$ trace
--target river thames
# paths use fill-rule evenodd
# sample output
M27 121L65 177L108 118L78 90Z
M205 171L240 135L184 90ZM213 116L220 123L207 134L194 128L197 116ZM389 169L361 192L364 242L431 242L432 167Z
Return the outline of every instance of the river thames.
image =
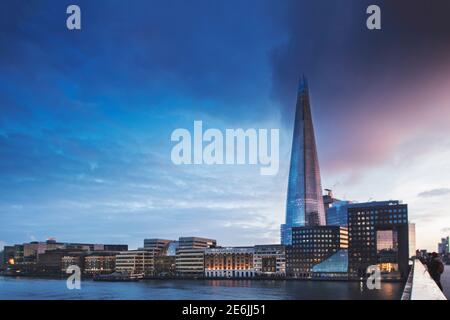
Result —
M97 282L90 280L81 281L81 290L71 290L67 289L65 280L26 278L0 277L0 299L7 300L139 300L288 300L307 300L314 299L327 300L331 299L338 300L346 299L363 300L369 299L376 300L380 299L397 300L401 298L404 283L383 283L380 290L370 290L358 282L330 281L285 281L263 280L151 280L136 282Z

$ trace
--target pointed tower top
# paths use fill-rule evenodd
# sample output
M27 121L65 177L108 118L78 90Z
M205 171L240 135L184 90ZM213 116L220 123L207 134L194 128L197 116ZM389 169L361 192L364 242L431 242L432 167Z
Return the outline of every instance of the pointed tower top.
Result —
M306 78L304 74L302 74L299 80L298 89L299 94L300 92L307 91L308 89L308 83Z

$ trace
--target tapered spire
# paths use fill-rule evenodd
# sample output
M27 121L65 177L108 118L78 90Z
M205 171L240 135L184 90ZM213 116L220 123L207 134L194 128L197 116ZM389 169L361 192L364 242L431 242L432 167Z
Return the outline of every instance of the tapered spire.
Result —
M305 76L306 75L301 75L301 76L299 80L298 89L298 93L305 92L303 91L308 91L308 82Z
M291 227L304 226L325 225L325 214L322 196L321 179L312 118L309 97L309 90L307 80L305 76L301 76L299 81L292 147L288 187L286 210L286 222L281 228L281 240L283 244L291 244Z

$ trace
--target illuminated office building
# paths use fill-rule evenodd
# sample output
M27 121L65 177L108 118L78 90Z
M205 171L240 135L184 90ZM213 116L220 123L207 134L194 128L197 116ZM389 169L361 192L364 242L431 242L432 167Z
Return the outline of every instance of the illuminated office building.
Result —
M316 226L314 227L296 227L292 228L292 245L286 247L286 269L287 277L292 278L306 279L319 278L339 278L343 279L347 278L348 264L348 231L346 227L332 226Z
M116 263L116 258L117 252L109 251L103 252L95 252L88 255L84 257L84 272L89 275L107 274L111 274L115 271Z
M402 204L398 201L384 201L380 202L373 202L354 204L348 205L349 255L349 277L355 279L362 278L367 275L367 267L375 265L381 270L382 278L389 279L394 279L405 278L408 274L408 263L409 251L408 230L409 232L407 205Z
M65 273L67 269L71 266L78 266L83 272L84 268L84 258L85 254L70 254L62 256L61 261L61 273Z

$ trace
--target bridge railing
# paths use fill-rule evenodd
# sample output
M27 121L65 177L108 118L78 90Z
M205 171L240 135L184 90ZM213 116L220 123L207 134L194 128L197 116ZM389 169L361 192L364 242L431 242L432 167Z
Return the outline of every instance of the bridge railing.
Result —
M408 279L402 296L402 300L447 300L445 296L431 277L424 265L417 259L414 259Z

